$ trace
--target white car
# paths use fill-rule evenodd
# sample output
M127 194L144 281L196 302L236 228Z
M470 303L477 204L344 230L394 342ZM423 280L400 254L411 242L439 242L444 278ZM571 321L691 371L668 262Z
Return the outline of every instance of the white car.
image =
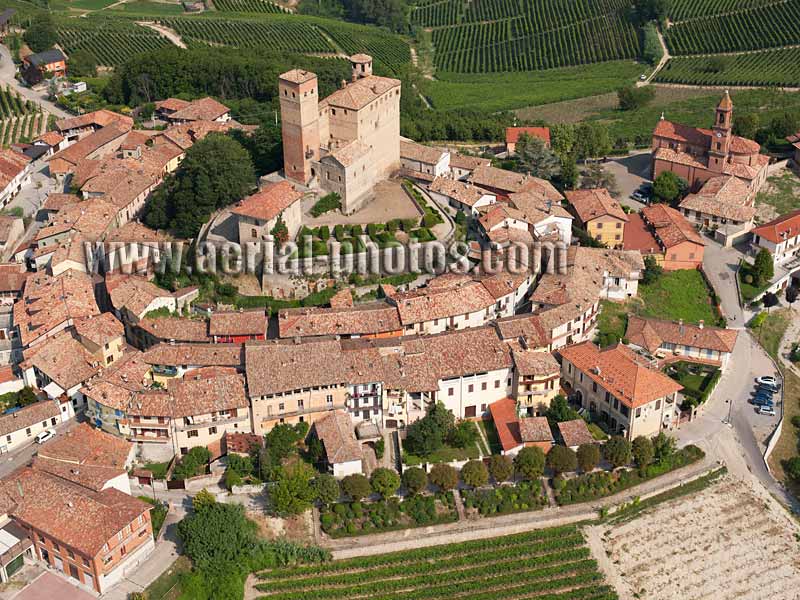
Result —
M49 429L44 431L43 431L36 435L35 440L36 443L41 444L55 437L57 435L53 429Z
M759 408L758 413L761 415L773 416L773 417L777 415L773 407L763 405Z
M772 386L777 388L778 384L777 379L773 376L762 376L755 379L758 384L764 384Z

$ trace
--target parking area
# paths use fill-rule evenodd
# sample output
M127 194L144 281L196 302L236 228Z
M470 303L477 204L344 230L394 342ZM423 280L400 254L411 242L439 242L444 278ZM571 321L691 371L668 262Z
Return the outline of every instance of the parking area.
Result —
M640 153L618 158L611 159L604 163L604 168L615 175L620 193L619 202L635 210L639 210L645 205L631 198L631 194L644 183L650 182L650 153L645 151Z

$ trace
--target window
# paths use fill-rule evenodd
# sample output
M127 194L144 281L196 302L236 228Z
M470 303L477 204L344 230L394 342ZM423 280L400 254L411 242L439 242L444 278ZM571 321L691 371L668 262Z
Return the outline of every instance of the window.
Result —
M603 223L602 222L598 222L596 225L597 230L598 229L601 229L603 227Z
M641 408L637 408L636 411L635 415L637 418L641 416Z
M82 561L84 566L88 567L90 566L90 562L87 557L82 557Z
M482 382L481 386L481 390L484 391L488 390L487 389L487 382Z
M57 422L56 418L55 417L51 419L51 425L55 426Z
M660 399L656 401L655 405L655 409L658 410L660 409L661 405L661 401Z
M278 408L279 411L282 412L285 410L285 403L279 403Z
M187 433L187 437L189 438L198 437L198 435L199 435L197 430L189 430Z
M500 386L500 382L499 380L495 380L494 385L495 389L498 389Z
M298 409L303 409L304 407L304 399L298 399L297 402Z
M68 557L74 559L74 554L71 549L67 549L67 553Z
M616 228L619 229L623 228L622 227L622 223L618 222L616 224Z
M454 388L449 388L448 391L448 396L453 396L454 394Z
M327 394L326 399L327 404L333 404L333 397L332 395L328 395Z
M615 240L619 241L621 239L621 235L617 234L616 236L615 234Z
M597 383L595 382L592 383L592 388L593 392L597 393Z
M469 393L473 393L474 389L474 385L473 384L469 384L468 387L468 391Z
M29 438L31 435L31 430L30 428L26 428L26 434Z
M11 443L12 440L11 435L7 435L6 438L7 443Z
M211 426L213 427L209 427L208 433L211 435L216 434L217 432L217 427L215 426Z

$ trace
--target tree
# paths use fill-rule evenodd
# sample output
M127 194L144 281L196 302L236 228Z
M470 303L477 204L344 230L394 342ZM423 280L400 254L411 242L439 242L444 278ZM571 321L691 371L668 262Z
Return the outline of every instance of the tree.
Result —
M197 512L204 510L210 506L216 504L216 500L213 494L212 494L205 488L204 488L192 498L192 506L196 513Z
M533 480L537 479L543 475L545 463L545 455L542 449L537 446L523 448L519 451L513 461L515 470L518 475L527 480Z
M237 562L243 553L256 543L258 526L247 518L242 504L215 503L184 518L178 525L178 533L183 543L183 549L198 569L214 572L220 572Z
M324 473L317 476L314 480L314 485L316 492L317 499L324 504L330 504L335 502L339 499L340 493L339 485L336 479L330 473Z
M681 199L689 189L688 182L682 178L669 171L665 171L658 175L653 182L653 196L655 201L672 204Z
M658 263L656 259L653 255L647 255L644 259L645 269L642 278L642 283L646 285L653 283L660 277L663 272L663 268Z
M752 270L756 285L762 285L771 280L774 275L774 268L773 257L769 250L765 248L761 248L756 256Z
M488 469L495 482L499 483L508 480L513 475L514 469L512 460L508 456L502 455L490 455Z
M370 479L371 487L373 491L385 499L394 495L400 486L401 481L400 477L396 471L386 468L378 468L373 471Z
M562 190L572 190L577 187L580 175L574 155L570 154L566 154L560 160L560 167L559 174L557 177L557 182Z
M615 467L620 467L628 464L631 459L631 443L622 436L612 436L605 444L603 448L603 456Z
M643 45L642 56L645 61L654 66L658 64L662 58L664 53L663 48L660 42L657 29L654 23L647 23L643 29Z
M786 288L785 294L785 298L787 302L790 306L797 300L800 294L800 290L794 285L791 285Z
M676 452L677 446L675 438L663 432L659 432L652 441L654 453L654 458L657 463L671 459Z
M577 469L577 457L575 452L571 449L565 446L558 445L554 445L546 455L546 465L557 474L574 471Z
M559 394L553 398L545 412L545 414L551 426L555 427L557 423L579 419L580 415L570 406L566 398L563 395Z
M354 501L359 501L369 496L372 492L372 488L369 481L364 475L356 473L344 477L341 481L341 486L342 492Z
M273 507L279 515L287 514L292 515L302 513L309 509L317 497L316 488L313 482L315 471L311 466L299 459L295 459L279 469L275 484L271 487L269 492Z
M465 448L469 446L473 446L476 442L478 437L477 426L472 421L462 420L451 429L447 437L447 442L451 445L458 448Z
M550 180L557 174L560 164L558 158L553 151L549 149L541 138L526 134L522 134L517 142L515 150L516 157L519 164L520 170L530 173L532 176Z
M30 48L35 52L42 52L51 48L58 42L58 34L56 26L52 16L48 13L42 12L33 17L31 24L25 31L23 38Z
M634 461L639 468L642 469L652 463L655 455L652 442L647 436L637 436L632 443L632 454Z
M586 164L586 169L581 184L583 188L589 189L604 188L612 195L618 195L619 193L616 177L614 174L606 170L599 162L591 162Z
M409 494L415 495L426 489L428 482L428 474L421 468L415 466L404 471L402 475L402 481Z
M440 488L442 491L453 490L458 484L459 476L457 470L451 466L444 463L437 463L432 468L429 475L429 481Z
M779 304L779 300L776 294L770 292L766 292L763 297L763 303L765 307L770 308Z
M786 473L792 480L796 481L800 480L800 457L796 456L789 459L784 462L784 469Z
M611 150L611 141L608 126L602 123L590 123L584 122L576 127L575 132L576 141L574 147L578 159L587 159L603 157Z
M227 206L243 198L254 187L255 175L251 159L238 142L222 134L212 133L188 149L180 167L159 186L147 206L144 219L149 226L159 229L171 228L180 237L194 237L214 210Z
M755 139L760 126L760 119L758 113L750 113L746 114L736 115L733 120L733 134L750 139Z
M769 133L776 138L781 139L793 134L797 132L800 127L800 119L795 113L789 112L784 112L776 116L770 121L769 129Z
M635 85L631 85L619 89L617 93L619 109L623 111L635 110L643 107L650 103L655 98L655 89L651 86L636 87Z
M207 465L211 458L211 453L207 448L200 446L192 448L186 455L184 455L175 467L173 471L173 478L176 480L183 480L200 474L201 469Z
M427 456L441 448L455 424L455 418L452 412L445 407L443 403L437 402L429 407L425 416L407 427L404 445L409 452L422 456Z
M596 444L587 443L579 446L576 454L578 467L582 472L587 473L592 471L597 465L600 459L600 450Z
M574 149L576 142L576 133L574 125L566 123L558 123L550 126L551 142L551 150L563 160L566 157L571 156L574 163Z
M486 485L488 482L489 474L487 468L481 460L470 460L461 468L461 480L467 485L473 488L477 488Z
M96 57L91 52L81 49L72 53L69 58L69 70L71 75L82 77L95 77L97 73L98 62Z
M243 130L234 130L230 133L249 153L257 175L262 175L279 170L283 165L283 155L281 131L280 127L270 122L264 122L253 132L248 134Z

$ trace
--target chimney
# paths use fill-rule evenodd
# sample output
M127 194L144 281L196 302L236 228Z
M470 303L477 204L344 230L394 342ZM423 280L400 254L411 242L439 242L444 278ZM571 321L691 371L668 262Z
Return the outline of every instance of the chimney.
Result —
M342 89L346 88L347 84L346 80L342 79L340 85L341 89Z
M678 323L679 327L679 331L680 335L683 335L684 333L684 324L683 319L679 319Z
M700 320L698 325L700 330L704 328L704 320Z

